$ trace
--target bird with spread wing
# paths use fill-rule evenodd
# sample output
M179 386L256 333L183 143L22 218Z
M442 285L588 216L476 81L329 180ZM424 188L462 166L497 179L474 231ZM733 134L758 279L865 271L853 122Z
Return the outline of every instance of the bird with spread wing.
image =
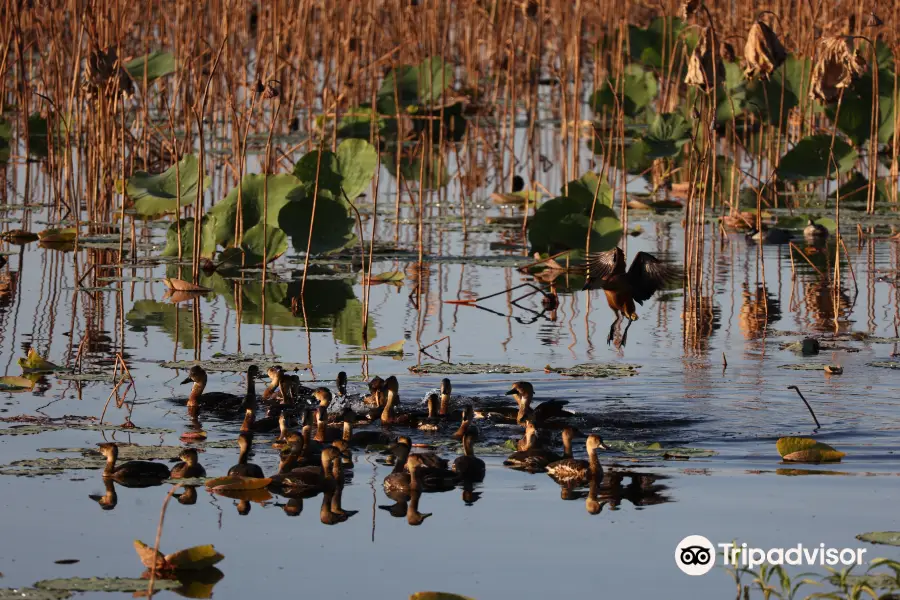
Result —
M618 247L609 251L589 254L587 260L587 280L583 290L604 289L609 306L617 315L610 328L607 343L611 343L617 326L623 314L629 321L623 333L622 345L626 344L628 328L637 318L635 303L641 305L666 284L681 279L681 271L676 266L661 261L653 255L642 251L637 253L627 271L625 255L622 249Z

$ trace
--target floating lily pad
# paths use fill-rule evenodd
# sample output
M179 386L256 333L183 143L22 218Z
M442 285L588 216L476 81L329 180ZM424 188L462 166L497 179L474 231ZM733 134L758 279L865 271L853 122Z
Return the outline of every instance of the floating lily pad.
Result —
M196 546L181 550L165 556L165 562L176 570L185 570L196 571L206 569L216 564L225 558L223 555L215 551L213 544Z
M805 462L810 463L833 462L839 462L845 454L826 444L810 438L790 437L779 438L776 444L777 449L782 458L788 462Z
M33 588L0 588L0 600L64 600L71 597L71 593L64 590L44 590Z
M32 373L51 372L65 369L48 361L39 355L33 347L29 349L27 357L18 359L19 366L27 373Z
M269 365L280 365L287 371L297 371L309 369L309 365L305 363L282 362L277 355L216 354L211 360L191 361L170 361L159 363L163 368L182 369L189 369L197 364L209 372L246 372L249 366L256 365L262 368Z
M612 377L628 377L636 375L639 365L612 363L604 364L594 364L589 363L576 365L572 367L552 367L548 364L545 368L545 372L558 374L571 377L607 378Z
M452 375L493 373L500 374L508 374L525 373L533 370L524 366L478 363L424 363L419 365L414 365L409 367L410 372L418 374L439 374Z
M5 376L0 378L0 391L13 392L31 390L34 386L35 382L28 378L16 376Z
M118 578L114 577L102 578L93 577L89 578L73 577L64 579L51 579L39 581L34 584L35 588L43 590L56 590L76 592L144 592L148 589L149 580L137 578ZM155 590L172 590L182 585L177 581L158 579L153 586Z
M150 460L154 459L167 460L178 458L184 449L180 446L145 446L122 444L118 446L118 460L122 461L133 460ZM100 454L97 448L76 448L39 448L37 452L48 453L79 453L86 457L102 461L106 460Z
M111 383L115 381L114 376L110 373L91 372L73 373L62 372L55 375L57 379L68 381L93 382L100 382Z
M867 362L867 366L873 367L893 369L900 369L900 362L886 361L876 361L868 363Z
M391 283L402 283L406 275L401 271L392 271L377 274L372 276L368 280L370 284Z
M698 448L671 446L665 446L658 442L616 441L618 440L604 441L606 446L613 450L640 457L694 457L701 458L714 456L718 453L713 450Z
M160 174L150 174L143 171L138 171L128 178L124 187L124 192L134 203L134 212L143 217L153 217L176 212L179 204L183 207L193 204L198 194L199 162L194 155L188 154L183 159ZM211 179L208 175L204 178L202 187L204 191L211 184Z
M895 546L900 546L900 531L883 531L881 532L870 532L857 535L856 539L874 544L879 544Z
M17 436L20 435L33 435L43 433L47 431L56 431L64 428L60 426L50 425L22 425L1 429L0 430L0 436L7 435Z
M351 350L350 354L365 355L396 356L398 355L402 356L405 343L405 339L400 341L390 344L375 348L367 349L362 348Z
M807 371L805 370L814 371L820 371L823 369L824 363L820 364L810 363L800 363L796 364L791 364L779 365L779 368L784 369L790 370Z

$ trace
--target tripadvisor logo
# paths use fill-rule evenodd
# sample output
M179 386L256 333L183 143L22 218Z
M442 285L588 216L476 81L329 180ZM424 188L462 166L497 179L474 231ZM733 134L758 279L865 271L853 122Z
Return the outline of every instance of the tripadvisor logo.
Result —
M675 550L675 562L679 569L687 575L696 576L703 575L709 572L715 564L715 551L713 543L705 537L700 535L689 535L679 542Z
M746 544L723 543L713 544L708 538L698 535L688 535L677 544L674 555L676 564L681 571L692 576L704 575L712 569L716 562L716 546L721 550L722 564L726 566L754 568L764 564L771 566L786 565L826 566L831 567L839 565L849 566L862 564L866 548L835 548L827 547L822 543L815 546L805 546L801 544L787 548L774 548L766 549L750 547Z

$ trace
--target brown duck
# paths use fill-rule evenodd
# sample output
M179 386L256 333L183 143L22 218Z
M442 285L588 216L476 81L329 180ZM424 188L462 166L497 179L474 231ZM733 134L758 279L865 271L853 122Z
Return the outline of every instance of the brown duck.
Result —
M615 329L623 314L629 321L623 333L622 346L626 343L628 329L633 321L638 319L635 303L641 305L666 284L678 280L681 272L673 265L667 264L647 252L637 252L627 272L624 252L618 247L612 250L589 255L587 261L587 279L583 290L604 289L609 307L614 311L616 318L611 327L607 340L608 344L612 342Z

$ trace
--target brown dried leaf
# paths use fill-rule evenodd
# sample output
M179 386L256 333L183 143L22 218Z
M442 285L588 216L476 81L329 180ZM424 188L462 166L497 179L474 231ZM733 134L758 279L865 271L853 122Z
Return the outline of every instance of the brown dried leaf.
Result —
M751 26L744 49L745 69L745 77L749 78L758 77L766 81L770 74L784 63L787 57L787 53L777 36L771 28L761 21L757 21Z
M820 40L817 49L817 59L812 72L812 83L809 95L814 99L827 103L836 102L840 96L841 90L850 86L861 75L865 72L867 66L865 61L859 53L853 50L852 38L841 36L828 36Z
M154 551L153 547L147 545L139 540L134 540L134 547L143 565L149 569L155 568L159 570L163 570L169 567L166 559L162 553L158 551Z
M684 20L686 20L694 14L699 9L700 5L700 0L683 0L680 6L679 13L680 17Z
M725 75L725 68L720 56L716 50L715 35L710 28L705 28L701 34L700 38L689 59L688 72L684 81L688 85L696 86L708 91L713 88L716 81L724 81Z

